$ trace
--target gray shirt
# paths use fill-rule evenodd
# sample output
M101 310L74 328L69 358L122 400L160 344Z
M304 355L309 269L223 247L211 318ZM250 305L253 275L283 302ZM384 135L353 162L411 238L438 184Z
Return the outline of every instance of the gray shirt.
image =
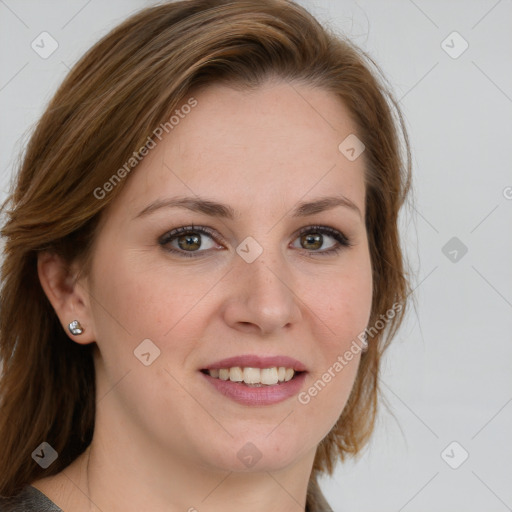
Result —
M0 512L63 512L61 508L60 508L46 496L36 488L28 485L16 496L8 498L4 497L0 497Z
M39 490L29 485L28 485L16 496L10 498L0 497L0 512L65 512L60 508ZM332 512L332 508L327 503L320 492L314 500L315 504L310 508L306 507L306 512L310 511ZM318 485L315 479L314 486Z

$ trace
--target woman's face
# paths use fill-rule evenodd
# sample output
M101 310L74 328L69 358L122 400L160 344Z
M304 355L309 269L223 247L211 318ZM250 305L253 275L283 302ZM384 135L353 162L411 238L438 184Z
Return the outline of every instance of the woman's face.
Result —
M353 384L360 357L358 352L339 369L337 363L368 324L372 294L371 268L365 223L364 156L349 159L337 148L355 129L344 106L332 93L302 85L269 82L255 90L240 92L220 84L195 93L196 107L180 110L179 121L130 174L125 188L109 209L96 241L91 274L85 283L91 297L88 329L93 330L101 357L96 360L98 379L97 431L110 432L112 442L129 442L159 454L211 468L227 470L275 470L310 456L340 416ZM328 197L341 199L335 204L306 205ZM237 382L240 378L263 383L258 386ZM296 371L292 380L269 384L289 376ZM179 197L184 206L169 205Z

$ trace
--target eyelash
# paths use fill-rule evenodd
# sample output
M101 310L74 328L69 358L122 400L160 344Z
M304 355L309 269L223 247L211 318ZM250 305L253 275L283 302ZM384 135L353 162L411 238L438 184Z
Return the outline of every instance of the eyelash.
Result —
M178 237L190 233L199 233L209 235L215 242L217 237L224 243L226 242L211 229L203 226L190 225L174 229L159 238L158 243L168 252L176 254L180 256L193 258L198 256L201 252L209 252L207 251L185 251L165 246ZM342 250L353 245L350 241L344 234L337 230L326 226L313 225L302 228L297 234L296 239L305 233L326 234L337 240L338 245L323 251L309 251L305 249L309 257L313 257L317 255L326 256L337 254Z

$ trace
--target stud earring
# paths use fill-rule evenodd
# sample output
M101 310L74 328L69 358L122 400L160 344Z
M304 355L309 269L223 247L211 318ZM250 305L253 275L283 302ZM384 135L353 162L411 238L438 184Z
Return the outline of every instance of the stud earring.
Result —
M83 328L78 320L73 320L68 326L69 330L72 335L80 335L84 332L84 328Z

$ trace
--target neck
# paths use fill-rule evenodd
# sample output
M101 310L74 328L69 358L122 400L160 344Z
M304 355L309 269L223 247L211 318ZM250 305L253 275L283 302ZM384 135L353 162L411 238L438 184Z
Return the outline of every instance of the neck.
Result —
M155 512L211 512L221 510L225 512L261 512L269 510L278 510L284 512L297 512L305 510L306 495L311 466L303 464L275 471L245 472L213 471L188 465L185 460L173 465L166 457L165 470L160 462L149 458L139 458L140 452L134 447L129 455L124 449L117 452L101 449L102 443L94 441L82 457L82 481L74 482L79 489L88 496L90 502L100 510L115 512L133 512L143 510Z
M286 468L256 472L224 471L192 463L188 460L179 460L150 444L133 443L130 432L124 430L124 435L97 428L90 446L65 472L71 490L75 510L97 510L115 512L138 512L145 509L154 512L212 512L220 510L227 512L261 512L269 510L278 510L284 512L298 512L305 510L307 488L315 453L310 453Z

